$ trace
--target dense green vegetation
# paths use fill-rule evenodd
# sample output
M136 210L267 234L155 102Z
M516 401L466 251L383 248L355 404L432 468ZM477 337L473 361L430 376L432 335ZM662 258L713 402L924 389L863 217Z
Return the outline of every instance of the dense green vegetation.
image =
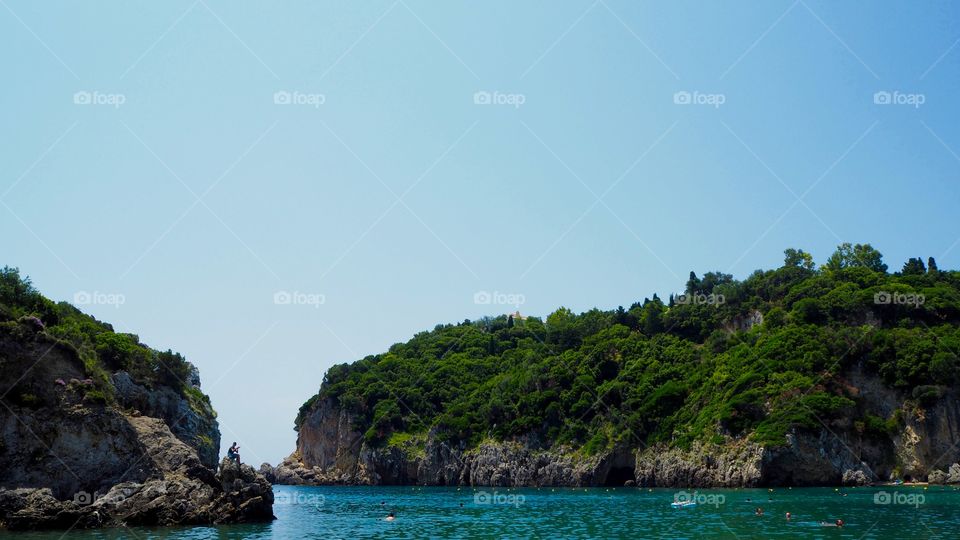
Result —
M695 441L718 442L746 438L766 445L782 445L788 429L816 428L841 414L855 419L854 426L865 436L882 436L897 428L899 417L881 418L865 410L845 376L854 365L880 377L919 407L927 406L958 382L960 339L960 271L940 271L933 260L910 259L900 272L889 274L880 254L869 245L843 245L818 269L808 253L788 248L782 268L755 272L742 282L717 271L699 277L691 272L684 294L663 301L657 296L611 312L595 309L577 315L562 307L542 320L531 317L521 321L505 316L438 326L380 354L328 369L319 393L302 406L295 425L321 399L333 399L356 415L357 424L370 444L400 444L423 439L427 433L469 447L488 437L501 440L530 434L549 444L565 444L589 454L619 445L634 447L659 442L685 446ZM750 325L760 313L763 323Z
M56 303L46 298L35 289L29 279L21 276L17 268L4 267L0 272L0 339L8 338L15 339L23 336L22 325L29 324L42 328L44 337L74 349L84 364L86 374L95 384L86 386L85 398L88 402L113 402L113 387L110 383L108 374L120 370L128 371L134 380L148 387L160 385L174 388L183 396L209 407L209 397L186 383L191 374L191 366L180 354L169 351L156 351L140 343L137 335L114 332L112 326L83 313L66 302ZM9 359L0 356L0 366Z

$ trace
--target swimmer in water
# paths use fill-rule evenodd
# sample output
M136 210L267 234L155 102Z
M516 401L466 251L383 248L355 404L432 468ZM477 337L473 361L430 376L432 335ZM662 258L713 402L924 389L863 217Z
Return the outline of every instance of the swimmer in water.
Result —
M785 515L786 521L790 521L791 519L791 513L787 511Z
M758 516L763 516L764 514L763 508L761 507L757 507L755 511L755 515Z
M390 512L385 519L385 521L391 521L395 520L395 514L392 512Z

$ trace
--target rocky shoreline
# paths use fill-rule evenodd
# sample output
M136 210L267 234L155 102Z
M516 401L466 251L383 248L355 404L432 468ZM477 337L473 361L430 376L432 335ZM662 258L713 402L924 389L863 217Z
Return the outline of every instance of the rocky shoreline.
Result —
M439 441L430 433L415 442L375 447L365 443L357 418L331 398L317 401L301 420L296 451L276 466L261 464L260 472L273 483L296 485L408 485L526 487L566 486L711 487L811 486L871 485L896 480L960 483L960 448L953 446L960 431L960 401L951 392L922 411L873 377L855 369L846 379L857 388L864 405L886 419L895 413L902 421L897 431L881 436L865 436L854 420L840 418L818 429L792 430L782 445L767 448L749 442L749 438L727 439L721 444L696 444L686 449L664 445L647 448L620 448L587 455L575 448L555 447L538 440L486 441L471 449L455 447Z
M202 466L194 454L171 440L170 432L149 419L137 419L147 421L138 428L151 431L169 446L156 457L149 458L152 465L161 467L162 476L141 482L119 482L104 493L79 492L70 500L59 500L50 488L32 488L0 489L0 525L10 530L69 529L80 528L219 524L268 521L274 519L272 509L273 499L272 486L250 466L237 464L225 458L216 473Z
M324 469L307 465L294 453L275 466L264 462L258 471L274 485L328 486L401 485L490 487L588 487L743 488L777 486L794 486L813 487L891 485L892 481L879 479L865 466L838 471L829 467L812 477L793 478L793 482L782 480L768 464L780 458L781 453L750 446L733 451L712 452L702 449L686 452L662 448L639 451L631 457L628 453L609 453L587 459L546 451L531 451L514 444L485 444L475 451L457 456L448 449L438 449L438 453L446 453L458 464L412 459L390 452L366 451L354 470ZM924 479L910 484L960 484L960 464L954 463L948 470L934 469Z
M214 411L200 389L195 367L180 390L161 384L143 385L121 370L94 381L88 377L89 368L74 348L46 334L42 324L35 322L6 327L0 338L0 394L11 397L0 406L0 528L19 530L233 523L272 520L273 486L250 466L218 459L220 435Z

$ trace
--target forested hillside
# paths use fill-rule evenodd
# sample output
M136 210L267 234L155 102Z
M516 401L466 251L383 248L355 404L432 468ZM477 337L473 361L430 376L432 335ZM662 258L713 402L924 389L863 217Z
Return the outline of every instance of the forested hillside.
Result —
M901 409L883 415L863 406L860 390L845 376L852 368L876 376L918 411L935 402L957 383L960 345L960 272L939 270L934 260L911 259L892 274L871 245L843 245L819 268L804 250L786 249L783 267L757 271L742 281L720 272L692 273L681 294L651 298L612 310L594 309L578 315L563 307L542 319L501 316L438 326L382 353L329 369L318 394L304 404L296 421L297 428L321 401L335 403L349 414L368 447L421 448L428 437L467 450L485 440L537 439L546 447L564 445L589 455L617 448L637 448L661 443L676 447L744 440L769 448L784 444L790 430L818 429L842 415L864 439L884 439L901 428Z

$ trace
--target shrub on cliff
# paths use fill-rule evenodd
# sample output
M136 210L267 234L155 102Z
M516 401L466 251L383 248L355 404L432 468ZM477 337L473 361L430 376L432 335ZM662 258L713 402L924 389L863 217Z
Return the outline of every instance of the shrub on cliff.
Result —
M86 373L97 385L97 393L90 399L95 402L108 402L112 400L112 387L109 381L109 373L120 370L128 371L136 382L147 386L161 385L173 388L186 397L191 368L184 357L169 350L164 352L154 350L141 343L136 335L113 332L112 326L83 313L66 302L55 303L41 295L33 286L29 278L21 276L18 269L5 266L0 271L0 324L12 325L9 330L14 333L23 331L42 332L46 336L72 347L84 362ZM20 328L29 322L31 329ZM28 322L17 324L17 320Z

